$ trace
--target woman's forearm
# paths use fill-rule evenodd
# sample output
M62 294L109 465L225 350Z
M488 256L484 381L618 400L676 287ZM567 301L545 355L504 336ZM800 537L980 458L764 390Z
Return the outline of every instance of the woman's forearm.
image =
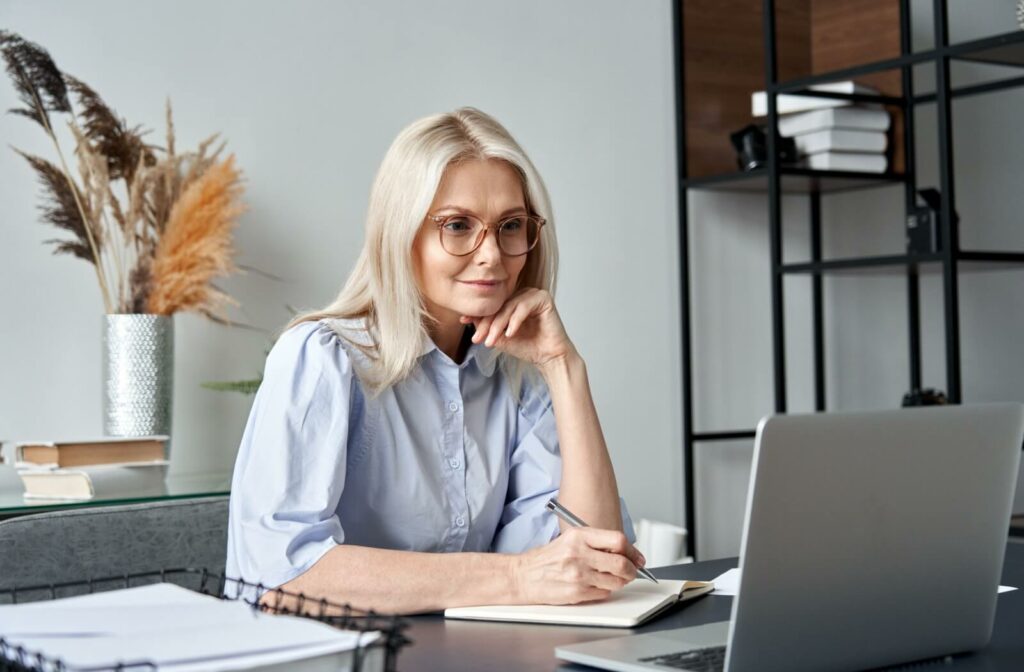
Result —
M570 356L547 363L541 370L548 385L555 414L562 461L562 469L559 501L591 526L622 531L622 524L618 491L615 476L591 393L585 363L577 353Z
M450 607L489 604L514 604L520 601L520 592L515 584L516 556L511 554L487 553L431 553L389 550L343 544L331 549L312 567L303 574L282 586L285 590L303 594L307 597L351 605L358 609L388 613L407 614L437 611Z

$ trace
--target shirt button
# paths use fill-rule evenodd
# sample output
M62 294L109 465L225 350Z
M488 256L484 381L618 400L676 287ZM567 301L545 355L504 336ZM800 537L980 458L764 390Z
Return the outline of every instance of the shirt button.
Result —
M456 402L452 401L453 402L450 402L448 407L451 412L455 412L459 410L459 406Z
M460 527L464 526L465 522L464 518L462 516L458 516L455 520L455 524L459 527Z
M458 469L461 465L460 460L456 459L450 459L449 462L450 466L454 469Z

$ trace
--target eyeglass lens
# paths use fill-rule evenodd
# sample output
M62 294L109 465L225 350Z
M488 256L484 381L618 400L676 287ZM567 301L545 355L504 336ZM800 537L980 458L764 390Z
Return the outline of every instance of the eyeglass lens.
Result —
M441 226L441 239L444 249L452 254L463 255L472 252L481 244L486 232L486 226L477 218L467 215L458 215L447 218ZM512 256L525 254L536 244L540 228L536 219L525 215L506 218L497 226L496 237L501 251Z

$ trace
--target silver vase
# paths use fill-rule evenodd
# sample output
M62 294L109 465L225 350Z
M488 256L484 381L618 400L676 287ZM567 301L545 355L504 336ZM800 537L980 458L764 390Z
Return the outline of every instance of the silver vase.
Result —
M161 434L170 435L173 385L173 322L171 317L151 314L109 314L104 316L104 433L109 436L140 436Z

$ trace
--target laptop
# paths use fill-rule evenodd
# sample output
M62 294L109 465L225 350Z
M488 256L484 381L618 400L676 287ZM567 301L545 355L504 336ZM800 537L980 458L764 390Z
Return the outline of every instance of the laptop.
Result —
M936 658L984 647L990 640L1024 433L1024 405L988 404L871 412L773 416L758 425L741 543L739 588L729 621L557 647L556 656L562 660L623 672L663 670L746 672L855 671Z

